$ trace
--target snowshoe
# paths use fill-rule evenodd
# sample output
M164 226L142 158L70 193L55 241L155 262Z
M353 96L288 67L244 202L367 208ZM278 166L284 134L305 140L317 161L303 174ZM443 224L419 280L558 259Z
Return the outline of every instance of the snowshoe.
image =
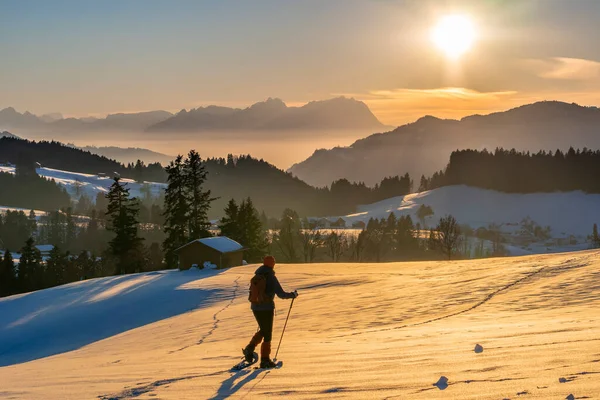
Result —
M249 363L249 364L254 362L255 355L257 357L256 353L254 353L254 349L249 346L245 347L247 348L242 349L243 355L246 362Z
M265 359L267 360L261 360L260 367L260 369L268 369L281 368L283 364L283 362L281 361L279 361L276 363L269 359Z
M252 365L256 363L257 363L259 358L257 353L252 353L252 359L249 363L246 359L243 360L239 363L233 366L230 371L233 372L239 371Z

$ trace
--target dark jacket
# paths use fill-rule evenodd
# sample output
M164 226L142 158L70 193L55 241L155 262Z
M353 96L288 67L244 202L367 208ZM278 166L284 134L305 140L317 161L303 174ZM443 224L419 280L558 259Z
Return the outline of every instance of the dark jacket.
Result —
M266 277L266 294L271 300L270 302L263 304L252 304L250 308L254 311L270 310L274 310L275 307L274 300L275 295L282 299L290 299L294 298L294 293L289 293L284 291L275 275L274 269L264 265L255 270L255 274L264 274Z

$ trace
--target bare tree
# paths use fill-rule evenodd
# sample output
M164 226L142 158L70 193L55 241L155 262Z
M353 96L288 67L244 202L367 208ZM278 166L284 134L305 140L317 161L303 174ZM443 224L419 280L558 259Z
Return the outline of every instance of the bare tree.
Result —
M332 230L326 238L327 252L331 258L333 262L338 262L348 247L347 239L346 234L342 232L338 233L338 232Z
M298 260L297 245L299 241L300 231L300 220L298 214L294 211L290 209L285 209L282 215L279 232L274 237L279 248L283 256L285 261L291 262L295 262Z
M462 237L459 225L454 217L450 215L441 218L434 233L435 242L435 247L450 259L451 259L453 255L459 251L460 242Z
M351 261L362 262L364 257L364 253L366 245L367 239L367 232L363 230L358 235L352 234L347 242L348 244L348 252L350 256Z
M301 249L304 259L304 263L310 263L314 261L316 256L316 251L323 243L323 235L317 227L315 222L310 222L305 218L302 224L303 225L300 234Z

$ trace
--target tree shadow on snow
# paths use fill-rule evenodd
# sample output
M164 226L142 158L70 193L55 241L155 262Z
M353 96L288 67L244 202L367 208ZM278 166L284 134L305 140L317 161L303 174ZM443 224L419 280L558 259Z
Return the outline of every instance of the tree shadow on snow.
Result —
M166 271L101 278L74 283L23 295L0 299L0 367L22 363L77 349L103 339L164 319L197 309L208 307L217 302L231 299L235 292L233 282L231 288L201 287L192 283L223 271L172 271Z

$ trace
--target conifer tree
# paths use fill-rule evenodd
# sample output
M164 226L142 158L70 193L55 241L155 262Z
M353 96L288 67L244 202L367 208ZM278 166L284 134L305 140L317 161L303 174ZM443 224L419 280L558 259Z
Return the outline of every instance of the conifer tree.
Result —
M70 207L65 210L65 234L64 247L69 250L73 249L77 235L77 228L73 216L71 207Z
M36 215L34 210L31 210L29 214L28 220L29 222L29 229L30 231L32 236L36 236L36 238L38 228Z
M138 236L138 221L139 205L137 199L129 197L129 189L120 183L120 178L116 177L107 195L108 202L107 216L108 224L107 229L111 231L115 234L114 238L109 242L109 247L112 254L116 259L116 275L138 271L142 268L143 258L142 243L143 239Z
M153 242L148 249L148 255L149 263L148 270L153 271L162 269L163 265L163 253L158 242Z
M19 262L18 278L20 290L24 292L40 289L44 278L43 273L41 269L42 259L40 251L34 246L34 240L30 237L26 242L24 247L20 250L21 256Z
M175 268L177 265L177 256L174 250L186 244L188 237L188 222L187 218L188 204L185 192L185 183L183 171L183 157L180 155L166 167L168 187L165 191L164 210L164 230L166 237L163 243L163 250L165 253L165 260L168 268Z
M208 218L208 213L212 199L210 190L204 190L204 184L206 180L208 172L198 153L194 150L190 150L188 157L185 161L183 169L184 180L186 189L185 192L187 202L189 206L188 216L189 236L189 240L193 240L205 237L211 236L209 231L210 225Z
M261 260L267 246L267 241L265 236L265 232L262 226L258 212L254 206L252 201L249 197L242 202L239 208L238 219L240 235L239 242L248 249L245 255L246 259L250 262L256 262Z
M12 294L17 293L17 285L16 270L12 256L9 250L5 250L4 257L1 257L0 266L0 297L7 296Z
M222 236L225 236L237 241L240 241L241 239L239 223L239 216L240 208L234 199L231 199L228 203L224 211L224 217L222 217L219 223L219 227Z
M64 284L68 282L66 278L67 277L66 270L66 257L63 253L58 246L54 246L54 247L50 252L49 258L46 263L46 277L45 281L47 287L51 287Z
M94 277L95 273L94 268L94 260L90 256L89 251L83 250L77 257L74 261L74 270L78 274L75 276L75 280L85 279L89 279Z

